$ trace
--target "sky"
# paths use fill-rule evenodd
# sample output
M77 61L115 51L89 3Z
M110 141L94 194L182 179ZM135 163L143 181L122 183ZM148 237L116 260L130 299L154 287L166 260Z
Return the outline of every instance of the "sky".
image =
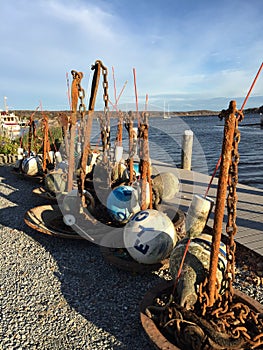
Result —
M82 86L86 92L85 101L87 106L90 94L90 86L93 74L91 68L96 60L101 60L108 70L110 108L114 105L116 96L123 90L116 107L122 110L136 110L135 86L140 109L144 109L148 94L148 110L185 111L203 109L218 111L227 108L230 100L235 99L240 108L263 61L263 0L257 0L132 0L0 0L1 19L0 24L1 41L0 90L0 108L4 110L4 100L10 110L35 110L40 104L44 110L70 110L68 95L72 80L71 70L83 72ZM263 71L259 77L244 108L258 107L263 105ZM96 101L95 110L103 109L102 79ZM134 83L134 71L136 78Z

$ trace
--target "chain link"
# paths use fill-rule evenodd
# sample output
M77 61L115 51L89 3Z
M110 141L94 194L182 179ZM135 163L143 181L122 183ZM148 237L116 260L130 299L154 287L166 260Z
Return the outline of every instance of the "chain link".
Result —
M232 160L231 165L229 169L228 186L227 207L228 218L226 228L226 232L228 236L228 244L226 245L227 253L227 258L226 279L227 283L226 285L228 293L227 292L228 303L232 302L234 292L232 284L235 278L235 260L236 244L234 238L237 232L236 218L237 204L238 198L237 194L238 174L238 168L239 158L238 145L240 141L240 132L238 129L238 118L236 118L235 128L234 135L232 153Z
M103 87L104 112L104 116L100 116L99 121L100 119L101 136L103 148L104 157L104 161L106 162L107 154L110 148L110 120L108 102L109 102L108 87L108 71L101 61L97 61L100 65L102 71L103 81L102 85Z

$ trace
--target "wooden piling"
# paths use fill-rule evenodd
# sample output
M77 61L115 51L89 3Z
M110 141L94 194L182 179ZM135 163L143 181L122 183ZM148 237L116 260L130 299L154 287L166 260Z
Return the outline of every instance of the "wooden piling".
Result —
M191 170L192 155L193 139L193 132L190 130L185 130L183 135L182 142L181 164L181 168L187 170Z

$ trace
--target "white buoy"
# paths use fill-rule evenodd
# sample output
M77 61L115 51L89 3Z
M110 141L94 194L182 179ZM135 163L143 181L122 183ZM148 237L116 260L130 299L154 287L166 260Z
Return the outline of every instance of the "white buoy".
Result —
M35 156L31 156L29 157L24 159L22 162L21 169L22 167L22 172L30 176L34 176L38 174L38 173L42 171L42 165L40 160L39 157Z
M55 160L56 164L58 164L62 162L62 157L60 152L58 151L56 151L55 154Z
M55 160L54 155L55 154L54 151L50 151L48 152L50 161L51 164L54 164L54 158Z
M18 156L18 160L22 160L23 159L23 155L24 151L23 148L19 147L17 151Z
M118 164L122 159L123 155L123 148L122 146L118 146L118 144L115 148L115 160Z
M193 199L186 215L185 225L186 227L186 232L187 236L191 238L196 237L201 234L205 226L213 206L214 202L211 198L198 195L194 195Z
M127 222L132 215L140 210L137 191L131 186L119 186L111 191L107 199L107 203L106 205L109 212L112 217L119 222L123 223Z
M146 209L148 210L141 211L134 215L124 228L124 245L133 259L140 263L149 264L154 264L159 262L168 257L170 254L177 241L177 235L173 224L167 215L159 211L151 209Z
M75 217L71 214L65 214L63 217L63 222L68 226L73 226L76 222L76 221Z
M77 153L80 154L81 154L81 142L77 142Z

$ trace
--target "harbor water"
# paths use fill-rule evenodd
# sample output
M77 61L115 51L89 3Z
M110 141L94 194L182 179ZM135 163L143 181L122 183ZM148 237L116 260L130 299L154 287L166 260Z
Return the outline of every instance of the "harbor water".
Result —
M217 116L200 116L192 117L188 116L178 117L172 117L169 119L165 119L161 116L148 119L150 124L149 133L150 153L151 159L168 163L175 167L181 168L181 153L182 137L185 130L192 130L194 134L192 161L192 170L203 173L211 176L221 154L222 143L223 137L224 121L220 121ZM241 133L241 139L239 145L240 162L239 163L239 183L263 189L263 130L260 126L260 115L256 114L248 114L239 125L239 129ZM99 141L99 126L96 120L94 120L93 127L93 144ZM117 120L113 120L111 124L111 142L114 143L117 127ZM123 139L124 149L128 150L128 137L127 132L124 127L123 132Z

